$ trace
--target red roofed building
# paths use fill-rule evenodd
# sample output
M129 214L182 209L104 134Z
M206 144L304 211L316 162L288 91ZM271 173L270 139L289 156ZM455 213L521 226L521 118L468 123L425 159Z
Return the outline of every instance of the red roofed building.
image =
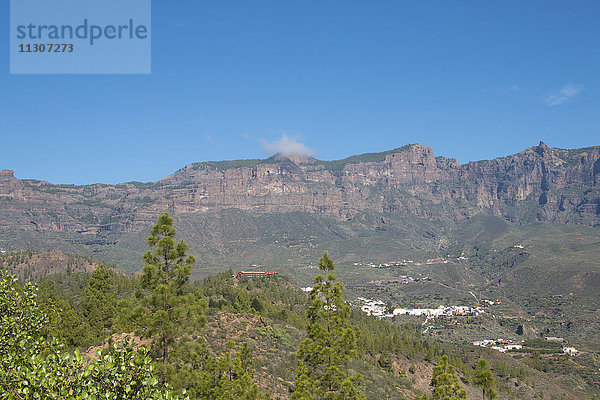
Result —
M257 278L266 277L277 276L278 274L279 273L275 272L253 271L241 271L237 273L238 278Z

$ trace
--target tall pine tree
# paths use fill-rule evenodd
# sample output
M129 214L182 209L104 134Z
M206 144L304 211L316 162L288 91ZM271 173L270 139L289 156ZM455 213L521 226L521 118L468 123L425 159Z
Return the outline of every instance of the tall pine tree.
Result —
M496 381L494 376L490 368L487 360L483 359L479 359L476 364L474 381L475 385L481 388L482 390L483 399L485 400L486 395L491 399L497 398L497 393L495 389Z
M92 328L93 334L97 339L103 339L106 335L106 330L112 326L114 316L116 311L117 295L116 287L113 283L113 276L109 269L104 265L99 265L93 273L85 288L81 303L85 317Z
M460 385L458 377L456 376L454 368L448 363L448 358L445 354L438 365L433 370L433 374L431 384L433 388L433 400L457 400L466 399L466 392Z
M169 351L175 345L177 340L202 328L206 321L204 315L205 301L192 290L189 285L189 279L195 260L193 256L186 254L189 246L182 240L176 243L175 238L177 234L173 224L173 218L167 212L159 217L157 223L152 229L147 241L152 249L147 251L144 256L145 265L141 279L142 286L145 291L141 296L141 304L135 309L134 316L139 333L143 336L152 338L154 353L161 358L165 368L169 361Z
M349 321L350 309L345 303L342 294L343 287L333 272L336 267L326 252L318 264L320 270L324 272L326 276L319 274L314 281L314 286L310 294L310 304L307 311L309 323L306 330L307 338L301 343L298 355L301 363L298 369L293 398L301 400L365 399L364 393L355 387L360 375L350 375L345 368L349 362L356 354L357 349L356 330Z

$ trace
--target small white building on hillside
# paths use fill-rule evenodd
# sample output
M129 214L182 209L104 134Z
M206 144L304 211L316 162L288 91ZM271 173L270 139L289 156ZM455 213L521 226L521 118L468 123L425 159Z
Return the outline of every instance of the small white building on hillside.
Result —
M574 356L578 354L580 352L573 347L564 347L563 350L564 353L569 355L570 356Z

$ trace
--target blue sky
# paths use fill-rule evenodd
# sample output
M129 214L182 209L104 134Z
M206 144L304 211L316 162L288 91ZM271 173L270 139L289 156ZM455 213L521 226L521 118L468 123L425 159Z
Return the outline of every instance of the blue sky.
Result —
M456 158L461 162L514 154L543 140L553 147L572 148L600 145L600 2L594 1L350 1L154 1L152 5L152 75L9 75L8 12L2 13L0 51L3 71L0 75L0 168L14 169L16 177L80 184L99 182L152 181L166 176L185 165L196 161L266 157L282 143L311 149L320 159L337 159L359 153L382 151L416 142L431 146L436 154Z

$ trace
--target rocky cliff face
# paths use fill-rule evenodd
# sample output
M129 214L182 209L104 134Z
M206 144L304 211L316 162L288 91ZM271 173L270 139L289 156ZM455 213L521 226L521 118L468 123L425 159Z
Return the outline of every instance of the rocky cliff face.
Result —
M461 165L455 160L435 156L431 148L416 144L383 153L367 154L329 162L308 158L274 156L268 159L190 164L174 174L154 183L128 183L116 185L91 185L87 186L53 185L46 182L14 179L13 170L0 171L0 228L51 231L62 231L96 234L106 231L132 231L151 222L162 212L192 213L209 212L229 208L265 213L300 211L347 219L364 210L409 213L432 219L464 219L479 213L498 215L517 222L535 220L600 226L600 147L571 150L555 149L541 143L516 155Z

